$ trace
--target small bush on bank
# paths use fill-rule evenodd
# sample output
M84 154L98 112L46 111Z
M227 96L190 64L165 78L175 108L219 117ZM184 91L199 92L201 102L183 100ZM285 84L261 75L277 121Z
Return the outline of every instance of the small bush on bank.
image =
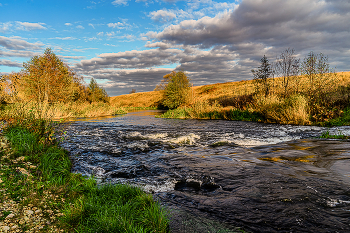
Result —
M170 109L174 109L180 106L188 103L190 99L190 95L191 85L189 80L184 71L180 71L178 72L174 72L166 86L164 90L163 104L164 106L169 108Z
M257 96L254 102L254 110L261 113L263 115L267 122L273 123L296 124L302 124L300 125L310 124L308 111L308 101L304 96L300 95L294 95L287 98L281 98L275 95L271 95L267 96Z

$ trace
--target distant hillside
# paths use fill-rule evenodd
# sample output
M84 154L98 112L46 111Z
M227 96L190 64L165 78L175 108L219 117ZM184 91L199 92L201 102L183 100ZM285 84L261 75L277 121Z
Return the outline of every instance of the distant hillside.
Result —
M253 80L247 80L245 81L241 81L221 83L200 86L196 86L192 88L193 92L192 94L193 98L193 102L208 100L211 102L217 101L221 106L226 107L236 105L239 97L244 96L246 97L253 93L255 89L254 88ZM123 95L111 97L111 102L113 106L120 107L157 107L161 103L162 95L162 91L151 91L149 92L143 92ZM339 72L338 75L339 80L338 84L346 85L350 85L350 72ZM281 81L281 77L272 79L274 85L278 86ZM300 83L302 83L304 78L299 78ZM244 99L239 101L245 101ZM295 84L298 85L302 85L302 84Z
M248 94L252 93L254 89L253 85L252 80L247 80L249 81L244 81L221 83L199 86L192 87L193 93L193 98L196 100L209 100L211 101L220 100L234 96ZM148 92L143 92L123 95L111 97L111 104L118 107L156 107L161 103L162 95L162 91L152 91Z

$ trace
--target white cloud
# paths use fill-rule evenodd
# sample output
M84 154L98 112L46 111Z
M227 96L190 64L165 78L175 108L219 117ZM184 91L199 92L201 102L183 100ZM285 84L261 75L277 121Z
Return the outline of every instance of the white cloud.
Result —
M150 16L152 20L159 22L164 23L168 22L176 18L176 14L170 11L166 10L160 10L156 11L150 12L149 16Z
M172 47L174 45L172 45L168 43L160 42L152 43L148 41L146 45L144 46L147 48L154 48L167 49Z
M22 63L19 63L14 61L6 60L1 60L0 58L0 66L16 67L22 68Z
M5 50L0 50L0 56L3 57L31 57L36 56L41 54L38 52L27 51L21 50L9 50L3 51Z
M115 32L111 31L113 32L107 32L105 33L107 37L115 37L116 33L115 35Z
M129 41L133 41L137 38L135 36L130 34L125 34L127 35L119 36L117 37L120 39L127 39L127 41L131 42Z
M127 5L128 0L115 0L111 3L114 5Z
M67 59L80 60L86 58L85 56L63 56L59 55L59 58Z
M16 21L16 26L17 28L15 29L20 30L32 31L35 30L43 30L48 29L42 25L45 25L45 23L36 23L22 22Z
M77 38L73 37L56 37L54 38L49 38L52 39L65 40L77 40Z
M72 23L66 23L63 25L68 26L72 26Z
M124 26L124 24L120 22L116 22L118 23L108 23L107 26L110 27L114 28L118 28L118 29Z
M94 25L90 23L88 25L92 27L94 29L95 29Z
M4 33L10 31L12 26L12 23L11 22L8 22L4 23L0 23L0 32Z
M76 25L76 28L81 29L85 29L82 25L78 25L77 27Z
M42 49L43 44L41 43L30 43L17 37L13 38L14 37L8 37L0 36L0 45L6 48L7 49L22 50L26 50L30 49L34 50L38 50Z

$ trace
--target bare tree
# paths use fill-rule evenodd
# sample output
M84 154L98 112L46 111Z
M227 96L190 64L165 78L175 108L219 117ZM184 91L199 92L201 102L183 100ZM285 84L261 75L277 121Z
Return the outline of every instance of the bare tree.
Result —
M290 86L291 77L296 77L299 73L300 61L301 60L296 58L295 51L294 49L289 48L284 51L283 51L279 57L277 57L275 65L275 71L276 75L282 77L282 81L283 93L284 97L287 96L288 92L289 92Z
M261 60L261 65L260 65L258 70L251 70L252 73L254 77L254 81L257 93L258 92L263 92L265 96L269 95L271 86L271 84L269 79L272 75L273 77L273 70L271 65L266 56L265 57L265 54Z
M310 86L310 90L311 92L318 91L323 88L327 83L328 85L329 77L328 79L329 74L330 74L334 73L330 67L328 61L328 57L321 53L320 54L316 54L312 52L310 52L304 60L302 64L302 74L306 76L308 78Z

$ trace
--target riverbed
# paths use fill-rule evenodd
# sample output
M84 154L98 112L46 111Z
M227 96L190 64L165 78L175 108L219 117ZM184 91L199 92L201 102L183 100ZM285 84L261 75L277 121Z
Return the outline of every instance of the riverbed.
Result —
M216 120L186 120L154 118L162 112L150 109L112 117L77 119L67 124L67 135L61 145L70 152L73 163L73 171L88 176L93 175L101 183L127 183L140 186L178 215L174 214L171 227L173 232L235 232L237 226L252 232L350 232L350 141L342 140L321 139L316 138L328 130L332 134L342 133L350 136L350 127L341 127L327 128L312 126L302 126L267 124L248 122Z

